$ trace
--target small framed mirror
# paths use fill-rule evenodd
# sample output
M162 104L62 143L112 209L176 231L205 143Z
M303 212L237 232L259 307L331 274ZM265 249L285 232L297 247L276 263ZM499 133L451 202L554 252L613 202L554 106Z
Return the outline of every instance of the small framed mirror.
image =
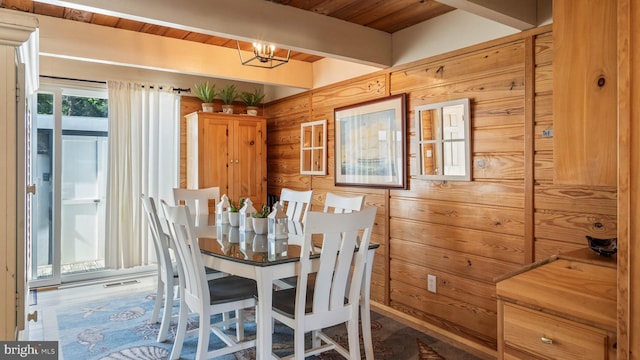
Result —
M454 180L471 181L471 159L472 161L470 138L470 103L469 98L419 106L415 107L416 121L416 129L418 148L416 167L418 167L416 177L431 180Z
M300 173L310 175L326 175L326 145L327 141L326 134L326 120L320 120L301 124L300 168Z

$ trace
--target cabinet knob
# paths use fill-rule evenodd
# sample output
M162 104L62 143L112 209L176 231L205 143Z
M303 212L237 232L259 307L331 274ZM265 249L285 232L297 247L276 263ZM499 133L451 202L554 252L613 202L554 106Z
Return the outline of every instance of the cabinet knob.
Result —
M553 340L549 338L543 336L542 338L541 336L541 342L545 344L548 344L549 345L553 343Z

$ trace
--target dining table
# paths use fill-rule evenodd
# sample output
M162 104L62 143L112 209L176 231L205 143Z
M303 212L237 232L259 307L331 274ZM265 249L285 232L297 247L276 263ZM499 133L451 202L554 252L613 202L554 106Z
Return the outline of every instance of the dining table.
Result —
M215 224L215 215L195 218L195 231L202 256L204 266L226 273L252 279L257 282L258 302L256 313L256 359L274 359L272 352L272 294L276 281L298 275L297 265L300 259L301 243L303 235L303 225L299 223L289 222L286 238L271 238L266 234L256 234L252 231L243 231L228 224ZM373 360L373 348L371 332L370 307L370 284L375 251L380 245L376 243L370 243L367 254L366 265L360 295L360 314L366 359ZM311 258L319 259L318 248Z

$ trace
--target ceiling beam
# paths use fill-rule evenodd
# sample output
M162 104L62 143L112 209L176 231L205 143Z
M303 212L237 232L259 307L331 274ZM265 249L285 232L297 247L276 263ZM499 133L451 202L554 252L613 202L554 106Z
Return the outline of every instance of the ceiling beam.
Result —
M241 66L238 50L143 33L39 15L35 15L39 21L40 35L40 55L139 68L218 78L308 89L313 87L313 71L312 64L307 62L291 60L284 66L272 69Z
M521 31L537 27L538 23L537 14L538 7L537 0L440 0L436 1L477 15L517 29Z
M206 34L251 42L255 40L268 41L281 48L383 68L391 66L391 34L311 12L262 0L194 0L177 2L173 0L108 0L34 0L39 2L103 14Z

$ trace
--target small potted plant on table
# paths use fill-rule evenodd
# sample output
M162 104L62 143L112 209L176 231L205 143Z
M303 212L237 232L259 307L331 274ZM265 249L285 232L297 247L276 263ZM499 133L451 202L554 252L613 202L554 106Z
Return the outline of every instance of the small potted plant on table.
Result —
M257 115L258 111L258 107L261 103L265 96L265 94L260 91L260 89L255 88L254 92L250 92L244 91L240 93L239 97L247 106L246 110L248 115Z
M252 214L253 227L255 234L266 234L268 225L268 216L271 210L266 204L263 204L259 211Z
M239 212L240 208L242 208L244 204L244 200L245 199L241 198L237 207L231 199L229 202L230 205L228 210L229 212L229 224L233 227L238 227L239 225Z
M196 84L194 87L195 89L195 94L199 99L203 101L202 108L204 112L214 112L214 105L213 100L216 95L215 84L212 85L211 86L207 80L205 83Z
M223 113L229 114L233 114L233 102L237 99L239 95L235 85L231 84L222 88L218 94L220 98L223 102L222 109Z

